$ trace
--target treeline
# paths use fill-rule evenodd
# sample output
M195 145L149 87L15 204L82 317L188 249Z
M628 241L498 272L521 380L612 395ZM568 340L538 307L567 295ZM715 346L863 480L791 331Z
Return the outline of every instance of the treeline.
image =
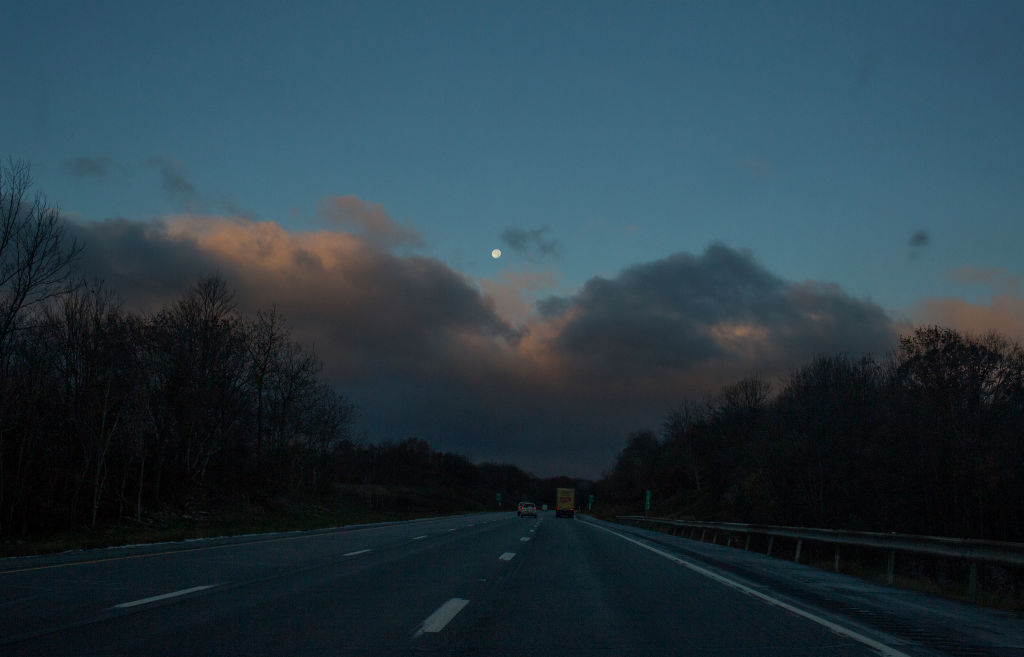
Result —
M854 359L841 355L822 357L795 371L774 395L770 383L756 376L730 385L710 400L682 403L667 414L659 432L641 431L631 435L612 468L599 483L599 495L637 511L645 490L652 489L652 512L717 520L1024 541L1024 354L1020 346L999 336L971 337L946 328L927 327L901 338L894 353L883 359Z
M320 364L314 355L291 340L283 318L273 309L244 318L237 310L222 278L203 277L177 301L154 315L125 314L101 286L83 285L64 291L27 313L6 341L0 383L0 533L22 535L34 530L89 526L126 516L140 518L145 510L170 505L185 509L220 495L244 496L317 491L332 481L333 456L339 444L348 438L354 407L320 379Z

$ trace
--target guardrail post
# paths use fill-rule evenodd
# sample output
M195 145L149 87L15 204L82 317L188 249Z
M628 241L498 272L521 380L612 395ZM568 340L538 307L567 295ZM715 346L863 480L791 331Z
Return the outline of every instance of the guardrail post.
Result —
M745 545L744 550L748 552L750 544L751 539L751 535L748 533L746 537Z
M839 559L840 553L839 546L837 543L835 547L834 558L834 571L838 573L839 571Z
M887 581L890 586L894 583L894 574L895 554L895 550L891 550L888 552L887 563Z
M771 556L772 549L774 540L774 536L770 536L767 551L766 556Z
M977 562L973 560L970 564L969 579L969 598L972 603L976 602L977 594Z
M802 544L802 539L799 539L797 543L794 560L797 563L799 563L800 559Z

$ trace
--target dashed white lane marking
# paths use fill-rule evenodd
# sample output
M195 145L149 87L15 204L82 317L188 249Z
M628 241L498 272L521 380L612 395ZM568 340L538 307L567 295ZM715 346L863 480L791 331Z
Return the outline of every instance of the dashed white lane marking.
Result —
M217 585L203 585L150 597L125 603L118 604L113 608L128 608L151 603L170 598L181 596L200 591L212 588Z
M528 530L532 533L533 533L537 530L533 529Z
M510 561L515 557L516 553L512 552L506 552L499 556L499 560Z
M426 538L428 536L426 535L419 535L421 536L414 537L410 540L421 540Z
M521 536L520 541L524 542L528 542L530 539L530 537L522 537Z
M759 599L771 605L779 607L818 624L835 633L866 645L885 657L911 657L905 653L892 648L878 641L830 621L815 614L790 604L683 559L612 530L586 521L586 524L619 537L713 580Z
M353 556L370 552L373 550L371 549L363 549L361 550L345 553L341 556Z
M448 532L453 532L457 530L454 528L450 528L452 529L448 529Z
M424 620L421 626L413 636L418 637L425 633L438 633L469 603L469 599L453 598L446 602Z

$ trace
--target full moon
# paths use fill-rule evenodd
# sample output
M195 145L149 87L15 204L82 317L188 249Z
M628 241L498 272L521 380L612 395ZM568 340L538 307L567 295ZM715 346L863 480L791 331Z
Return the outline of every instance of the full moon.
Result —
M496 248L492 250L491 254L492 258L496 259L500 258L502 254L501 250Z

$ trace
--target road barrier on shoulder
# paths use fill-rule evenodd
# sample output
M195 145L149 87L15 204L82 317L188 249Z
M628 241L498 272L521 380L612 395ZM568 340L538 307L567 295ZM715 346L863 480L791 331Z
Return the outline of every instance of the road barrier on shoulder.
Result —
M796 539L795 561L799 562L804 540L835 545L834 570L839 571L839 549L841 545L880 549L887 553L887 580L890 585L894 582L895 559L898 552L962 559L969 564L969 595L972 602L977 600L977 563L985 562L1024 567L1024 543L1004 542L902 534L734 523L678 520L637 516L617 516L616 521L658 530L696 540L705 541L710 531L712 542L717 544L720 537L730 546L741 537L745 537L744 549L749 551L751 536L764 536L768 538L767 555L771 556L775 538Z

